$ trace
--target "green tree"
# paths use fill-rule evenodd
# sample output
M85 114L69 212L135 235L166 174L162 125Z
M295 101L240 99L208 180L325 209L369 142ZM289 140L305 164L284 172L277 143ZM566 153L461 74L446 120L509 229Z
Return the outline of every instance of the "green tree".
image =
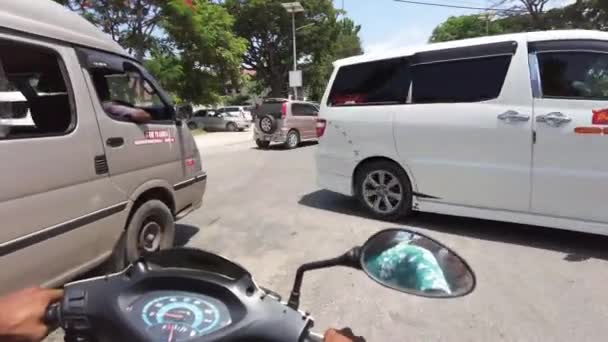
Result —
M160 0L54 0L57 2L78 13L86 18L105 32L109 34L115 41L125 48L139 60L143 60L145 53L159 43L159 36L155 34L163 17L162 14L162 7L166 1Z
M500 22L495 20L484 14L478 15L454 16L449 18L443 23L436 27L431 35L430 42L440 42L477 37L504 33L505 31Z
M333 61L363 53L359 36L360 26L356 25L350 18L344 18L337 22L337 35L334 41L329 44L326 49L321 49L312 54L311 60L303 66L306 87L310 100L319 101L323 95L325 88L333 70Z
M244 60L244 65L247 69L256 70L256 78L262 87L270 88L270 95L275 97L286 96L288 88L288 71L292 69L293 64L291 15L287 13L281 5L281 0L225 0L224 5L236 19L235 28L237 34L247 40L247 49ZM312 81L316 88L320 78L327 78L327 66L334 55L334 49L337 40L341 33L341 27L338 19L339 11L335 9L331 0L308 0L302 3L306 12L296 14L296 27L303 28L297 32L298 60L306 70L305 85Z
M205 0L55 0L65 6L82 15L109 35L137 58L144 61L146 65L176 100L191 101L197 103L212 103L222 95L227 84L239 82L239 72L245 48L245 41L233 35L234 20L222 6Z

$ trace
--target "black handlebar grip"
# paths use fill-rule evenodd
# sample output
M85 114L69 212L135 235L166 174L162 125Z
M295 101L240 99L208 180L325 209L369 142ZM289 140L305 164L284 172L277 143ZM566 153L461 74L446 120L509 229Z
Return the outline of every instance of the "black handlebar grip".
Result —
M43 318L43 322L52 329L56 328L61 326L61 302L56 302L51 304L47 307Z

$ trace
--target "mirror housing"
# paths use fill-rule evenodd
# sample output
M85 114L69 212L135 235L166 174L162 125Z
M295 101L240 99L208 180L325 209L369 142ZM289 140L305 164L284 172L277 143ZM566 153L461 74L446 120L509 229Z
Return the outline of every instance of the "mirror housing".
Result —
M303 264L298 268L291 293L288 302L288 306L294 309L298 309L303 276L306 271L341 266L362 270L373 280L386 287L402 292L419 296L437 298L449 298L467 295L474 290L476 283L475 275L464 259L437 241L420 233L405 229L387 229L374 234L362 247L355 247L342 255L336 258Z
M178 120L182 120L186 121L191 119L193 115L193 108L191 104L181 104L175 106L176 119Z
M422 234L404 229L388 229L380 232L371 237L361 248L360 259L361 269L373 280L382 285L401 292L425 297L442 298L460 297L470 293L475 288L476 280L473 272L464 259L440 243Z

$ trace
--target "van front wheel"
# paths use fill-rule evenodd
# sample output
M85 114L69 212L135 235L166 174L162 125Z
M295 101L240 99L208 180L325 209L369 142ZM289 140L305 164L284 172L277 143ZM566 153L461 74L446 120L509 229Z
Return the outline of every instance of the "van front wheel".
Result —
M134 213L125 232L124 247L125 256L124 260L126 264L132 263L136 260L143 254L173 247L175 235L175 225L173 216L170 209L160 200L149 200L141 205Z
M355 174L355 190L356 196L367 211L377 218L387 220L394 220L400 217L410 214L412 205L412 188L407 176L403 170L395 164L387 161L378 161L366 164L360 167Z

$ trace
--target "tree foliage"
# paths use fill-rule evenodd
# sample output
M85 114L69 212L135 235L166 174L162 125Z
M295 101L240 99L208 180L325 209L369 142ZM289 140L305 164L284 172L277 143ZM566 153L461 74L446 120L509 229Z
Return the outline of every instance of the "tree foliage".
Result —
M235 28L237 34L247 40L247 49L244 59L244 67L256 71L257 80L262 86L270 89L270 95L275 97L286 96L288 88L288 71L292 69L293 64L291 15L281 6L281 0L225 0L224 5L236 19ZM329 75L328 67L339 52L344 54L360 52L360 43L357 36L358 29L355 25L343 20L338 20L339 11L335 9L331 0L309 0L302 3L306 12L296 14L296 27L301 28L297 33L297 58L305 72L305 83L312 93L318 95L320 84L326 82Z
M435 42L505 33L512 33L534 31L541 29L547 30L560 29L573 29L608 30L608 0L578 0L573 4L559 8L547 9L547 5L552 3L548 1L516 0L505 2L500 2L503 6L507 3L514 5L513 9L520 9L516 12L505 12L500 16L491 20L490 24L492 28L488 31L482 26L483 16L466 16L450 18L435 29L430 41Z
M159 37L153 34L157 30L162 19L162 7L165 2L164 0L56 0L56 1L83 16L108 34L117 42L135 56L137 59L142 60L147 51L159 43Z
M488 35L500 34L506 32L500 22L492 20L486 15L467 15L465 16L454 16L449 18L443 23L436 27L431 35L430 42L440 42L477 37Z
M216 100L222 95L227 84L239 83L239 72L246 42L234 35L233 28L234 20L224 7L206 0L187 1L183 0L55 0L83 16L108 34L137 58L143 61L150 70L173 95L175 99L200 103L210 103Z

